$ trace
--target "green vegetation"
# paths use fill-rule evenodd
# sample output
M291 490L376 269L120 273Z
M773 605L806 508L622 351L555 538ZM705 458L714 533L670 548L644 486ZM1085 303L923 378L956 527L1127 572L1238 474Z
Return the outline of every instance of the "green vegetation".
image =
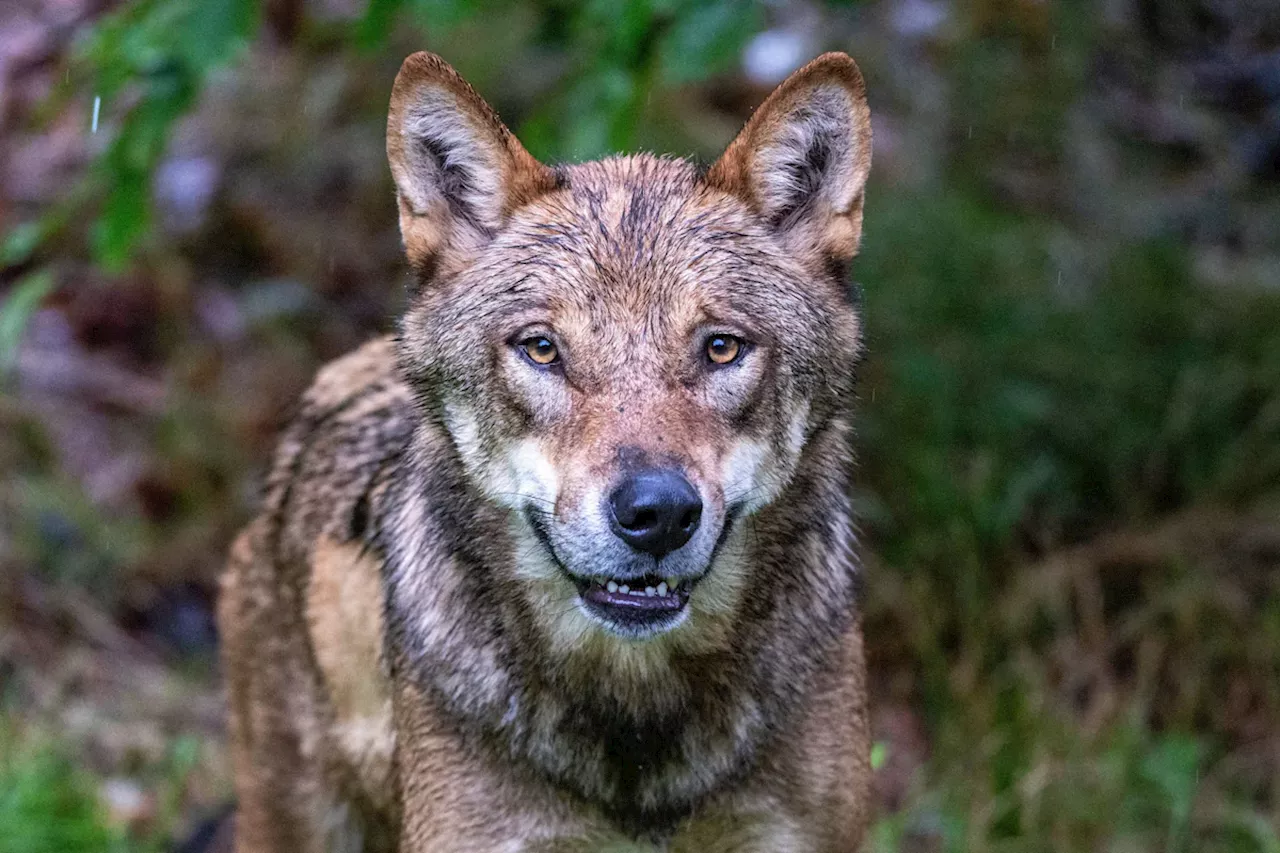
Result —
M1264 726L1273 724L1280 699L1280 598L1274 594L1274 555L1253 554L1254 565L1233 563L1208 540L1239 536L1250 524L1222 520L1207 508L1269 506L1273 533L1280 438L1280 322L1280 300L1207 290L1190 276L1186 249L1165 241L1111 248L1089 293L1059 300L1046 223L992 213L964 196L879 200L858 271L866 285L872 355L864 388L864 511L873 560L868 592L873 656L914 687L932 734L931 778L911 808L878 824L874 851L901 850L915 834L942 839L947 851L1064 850L1267 851L1276 850L1274 770L1247 770L1250 737L1227 721L1227 696L1241 689ZM1110 530L1154 526L1151 532L1070 547Z
M643 144L647 105L656 85L680 85L732 68L745 41L763 24L762 8L750 0L719 0L710 4L685 0L641 0L550 3L544 8L510 0L370 0L362 16L340 31L326 32L318 26L311 37L344 41L365 54L387 49L393 30L407 23L433 35L433 41L472 36L493 44L490 61L499 61L504 41L532 35L542 50L558 52L566 68L563 79L519 128L522 140L537 154L552 159L588 159ZM193 108L212 74L241 54L263 23L260 0L134 0L96 24L74 63L83 78L76 83L107 104L126 103L88 185L69 202L74 208L96 199L102 207L90 235L95 260L113 270L125 265L153 226L150 200L152 179L176 123ZM15 261L29 256L38 240L69 224L66 207L49 211L41 222L28 223L10 237L3 256ZM504 22L499 33L487 24L492 19Z
M0 724L0 852L157 849L226 796L217 733L182 734L187 718L169 708L207 701L211 674L154 612L172 587L190 584L207 594L232 531L246 516L275 430L316 365L386 327L399 299L393 211L381 151L387 89L401 57L420 46L442 51L497 107L537 157L573 160L638 148L714 157L762 93L739 73L744 46L765 27L792 27L808 50L846 48L861 62L879 122L863 252L852 270L865 304L869 357L863 368L858 502L867 564L866 620L872 658L880 809L870 851L1273 853L1280 851L1280 364L1280 199L1274 174L1242 165L1262 107L1201 87L1191 67L1234 25L1240 51L1280 29L1274 16L1234 23L1200 3L1150 4L1139 21L1103 16L1094 5L976 1L946 5L946 22L924 37L887 24L906 4L651 0L369 0L341 13L257 0L135 0L82 24L29 128L102 99L90 167L38 208L14 206L0 250L0 569L0 635L39 640L0 644L0 677L15 673L2 705L15 722L50 712L67 686L42 683L49 647L90 645L103 664L179 675L109 688L104 721L150 712L116 694L137 689L164 710L136 744L84 753L84 726ZM170 227L158 201L162 165L174 155L216 162L219 190L189 231ZM21 330L39 325L41 306L63 322L90 380L45 386L20 357ZM100 805L104 777L135 778L162 806L145 830L111 824ZM96 440L106 460L67 451L68 434Z
M95 795L93 782L86 772L78 769L54 745L35 739L21 741L5 727L0 729L0 826L4 829L0 847L5 853L63 853L68 850L95 853L118 850L120 838L107 828Z

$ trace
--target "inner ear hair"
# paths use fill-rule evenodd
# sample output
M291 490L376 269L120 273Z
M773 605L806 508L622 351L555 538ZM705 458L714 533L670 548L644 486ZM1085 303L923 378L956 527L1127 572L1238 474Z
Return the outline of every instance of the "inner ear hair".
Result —
M420 51L406 58L394 84L388 117L387 152L398 194L402 235L409 260L418 270L437 270L442 263L461 263L500 229L513 210L557 186L554 172L533 158L469 84L438 56Z
M758 173L759 190L756 197L762 211L776 227L784 225L816 200L825 197L835 213L846 213L854 200L849 195L856 191L850 176L831 173L851 169L855 164L854 140L842 115L849 112L848 95L838 88L827 86L814 90L811 101L800 104L780 125L775 136L762 144L756 155L755 169Z
M707 183L734 194L751 204L772 227L792 241L800 241L820 254L846 260L856 252L861 230L862 199L871 160L871 127L863 80L853 60L843 53L827 53L795 72L769 96L706 176Z

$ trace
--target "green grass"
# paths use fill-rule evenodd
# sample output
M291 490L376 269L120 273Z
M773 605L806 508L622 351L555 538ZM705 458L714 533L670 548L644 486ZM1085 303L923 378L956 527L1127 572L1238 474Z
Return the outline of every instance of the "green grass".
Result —
M56 743L39 736L19 736L15 730L0 724L0 853L106 853L123 850L122 838L108 827L96 794L95 782L91 775L77 767Z
M1077 247L1086 265L1063 268L1060 226L1003 214L964 192L873 198L863 255L855 270L865 292L870 357L862 385L861 500L871 562L867 609L872 659L887 677L911 685L910 700L923 714L933 752L906 810L877 824L872 850L1021 851L1274 851L1280 794L1265 774L1235 769L1250 750L1249 738L1225 719L1224 696L1244 689L1261 719L1280 720L1280 605L1264 552L1238 566L1214 550L1239 535L1186 508L1211 507L1227 518L1275 500L1280 473L1280 297L1263 291L1219 293L1194 279L1187 251L1168 242L1121 245L1097 235ZM1137 541L1150 552L1127 557L1123 546L1069 549L1115 530L1142 531ZM1069 555L1060 567L1026 568L1057 552Z
M172 838L181 831L189 782L201 755L197 739L187 736L174 737L161 761L137 767L129 779L144 796L155 798L148 818L136 827L121 826L112 821L101 792L104 779L83 757L77 756L71 741L53 731L0 718L0 853L159 853L172 848Z
M975 742L969 759L935 781L908 810L880 821L873 830L868 853L913 849L912 842L932 841L928 849L951 851L1160 851L1167 853L1272 853L1280 849L1280 836L1267 817L1239 803L1215 802L1195 810L1202 793L1202 779L1212 768L1204 741L1187 735L1153 733L1138 721L1122 722L1093 737L1082 737L1074 721L1044 718L1015 748L1034 752L1034 762L1014 783L993 794L986 784L965 774L983 770L982 765L1007 747L1014 732L995 728L985 740Z

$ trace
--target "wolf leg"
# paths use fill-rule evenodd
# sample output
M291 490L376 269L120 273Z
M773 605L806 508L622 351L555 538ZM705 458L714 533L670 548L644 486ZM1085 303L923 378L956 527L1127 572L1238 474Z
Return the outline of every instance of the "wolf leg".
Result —
M219 619L230 710L230 731L237 802L235 850L241 853L359 853L364 849L360 816L356 808L339 793L323 742L323 710L315 679L307 677L305 631L287 624L297 608L288 606L261 543L261 527L256 525L239 536L232 548L219 603Z

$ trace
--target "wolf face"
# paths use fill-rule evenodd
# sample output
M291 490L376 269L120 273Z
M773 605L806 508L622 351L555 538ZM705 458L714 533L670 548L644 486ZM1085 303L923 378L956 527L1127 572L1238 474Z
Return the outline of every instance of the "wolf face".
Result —
M392 96L388 148L399 196L402 232L417 286L401 332L401 364L420 395L427 418L447 433L472 488L505 513L513 555L499 581L526 602L532 618L562 655L586 646L654 640L691 652L725 640L746 599L766 597L784 579L761 572L747 559L750 519L784 495L814 433L846 413L860 342L859 321L844 292L843 265L857 250L870 148L869 120L860 76L848 57L828 55L799 71L766 102L720 160L706 173L683 161L639 156L550 169L534 161L466 84L435 58L420 54L406 62Z

